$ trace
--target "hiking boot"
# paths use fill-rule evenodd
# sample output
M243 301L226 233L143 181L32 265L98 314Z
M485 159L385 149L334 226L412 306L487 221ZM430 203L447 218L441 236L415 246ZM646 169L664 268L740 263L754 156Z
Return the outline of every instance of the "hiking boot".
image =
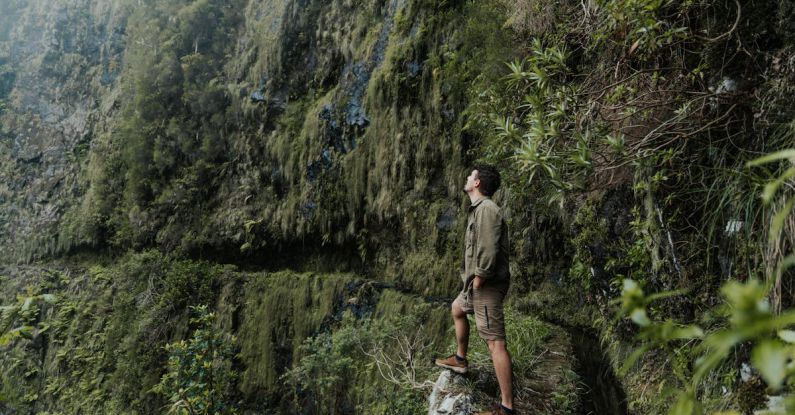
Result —
M516 411L514 409L510 414L505 410L501 404L496 404L491 411L481 412L475 413L472 415L516 415Z
M461 359L455 354L443 359L436 359L435 364L440 367L446 368L460 374L466 374L468 369L468 363L466 359Z

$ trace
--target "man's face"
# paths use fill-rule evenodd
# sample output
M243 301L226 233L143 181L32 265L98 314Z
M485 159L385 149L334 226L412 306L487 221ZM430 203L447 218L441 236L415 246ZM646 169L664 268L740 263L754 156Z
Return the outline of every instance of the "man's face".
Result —
M478 171L476 170L472 170L470 174L467 178L466 185L465 183L464 191L468 193L475 189L475 188L479 187L480 181L478 177Z

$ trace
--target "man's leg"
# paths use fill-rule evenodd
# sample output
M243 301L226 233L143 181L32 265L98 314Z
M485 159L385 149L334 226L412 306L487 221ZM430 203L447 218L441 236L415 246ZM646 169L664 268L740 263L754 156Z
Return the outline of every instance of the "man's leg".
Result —
M454 321L457 346L457 355L462 358L467 358L469 335L470 328L468 319L466 314L460 306L457 301L453 301L451 309Z
M511 359L504 340L489 340L487 343L490 351L501 393L501 404L508 409L513 409L512 373L512 366Z

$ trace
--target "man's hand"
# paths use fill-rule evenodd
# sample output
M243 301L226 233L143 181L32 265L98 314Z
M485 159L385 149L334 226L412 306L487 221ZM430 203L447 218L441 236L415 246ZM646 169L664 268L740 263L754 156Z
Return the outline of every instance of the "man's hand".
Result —
M475 276L474 280L473 281L473 286L475 289L479 289L481 286L483 282L483 278L482 278L479 276Z

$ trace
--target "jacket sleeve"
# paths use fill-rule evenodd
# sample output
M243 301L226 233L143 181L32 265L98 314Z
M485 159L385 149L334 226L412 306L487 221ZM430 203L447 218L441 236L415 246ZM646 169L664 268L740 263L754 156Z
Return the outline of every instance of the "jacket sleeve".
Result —
M501 215L498 209L490 208L486 208L481 210L479 217L476 224L477 236L475 249L476 261L475 275L485 279L491 278L495 273L499 248L499 239L502 232L502 220Z

